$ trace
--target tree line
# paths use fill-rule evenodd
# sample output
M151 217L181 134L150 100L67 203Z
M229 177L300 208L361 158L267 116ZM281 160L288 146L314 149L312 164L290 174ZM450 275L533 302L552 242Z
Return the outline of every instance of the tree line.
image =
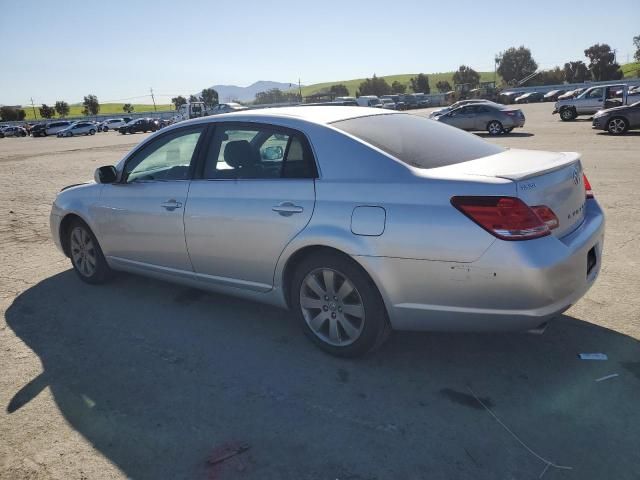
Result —
M211 88L203 89L199 95L190 95L188 100L184 96L180 95L171 99L171 103L174 105L176 110L179 110L182 105L195 102L202 101L207 108L211 108L219 103L219 97L218 93L215 89Z

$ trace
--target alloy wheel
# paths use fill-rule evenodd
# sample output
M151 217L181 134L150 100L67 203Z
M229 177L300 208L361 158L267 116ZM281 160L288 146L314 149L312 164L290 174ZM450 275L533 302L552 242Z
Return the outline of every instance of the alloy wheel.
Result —
M489 123L488 128L488 132L492 135L496 135L501 133L503 129L501 124L497 121L493 121Z
M97 265L97 254L95 246L91 236L84 227L77 226L71 231L70 240L71 254L73 263L77 270L85 277L92 277L96 271Z
M354 284L342 273L328 268L319 268L308 273L302 282L299 293L300 299L300 305L305 320L310 329L319 339L328 344L341 347L349 345L356 341L362 333L365 323L365 311L362 299Z
M608 129L610 133L615 134L619 134L623 133L626 129L626 124L623 119L617 118L613 118L615 119L610 120L608 125Z

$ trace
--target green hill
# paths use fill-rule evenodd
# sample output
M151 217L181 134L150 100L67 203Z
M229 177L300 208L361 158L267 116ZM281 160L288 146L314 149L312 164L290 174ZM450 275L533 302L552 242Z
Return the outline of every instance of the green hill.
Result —
M109 103L105 104L100 104L100 115L108 115L121 116L126 115L122 108L125 103ZM154 108L153 105L145 104L133 104L134 110L132 113L154 112ZM70 111L67 118L82 116L82 110L83 108L81 104L69 105ZM34 120L33 109L29 106L22 106L26 113L26 120L30 121ZM167 111L174 110L174 104L163 104L161 105L156 105L157 111ZM38 106L36 106L37 119L41 121L41 118L38 110Z
M630 63L622 65L621 68L623 72L625 78L634 77L640 77L640 62L632 62L634 63Z
M355 96L355 93L361 82L365 80L363 77L358 79L344 80L340 80L315 84L302 87L302 95L305 96L325 90L335 84L343 84L348 88L350 96ZM427 74L429 77L429 81L432 91L436 91L435 87L436 83L443 80L448 82L453 85L453 72L444 72L442 73L433 73ZM390 86L392 82L397 81L408 86L411 78L419 75L416 73L413 74L403 74L383 76L379 77L385 79ZM494 80L494 72L479 72L482 82Z
M339 80L309 85L302 87L302 95L305 96L327 90L334 84L343 84L348 88L350 96L355 96L355 93L361 82L365 80L363 77L358 79L344 80ZM453 72L442 72L440 73L429 73L429 82L432 92L436 92L435 84L442 80L447 81L453 86ZM408 86L411 78L417 76L417 72L413 74L403 74L382 76L390 86L393 81L397 81ZM623 72L625 77L640 77L640 62L626 64L621 66ZM494 72L479 72L481 82L494 81ZM500 81L500 77L498 77L498 84Z

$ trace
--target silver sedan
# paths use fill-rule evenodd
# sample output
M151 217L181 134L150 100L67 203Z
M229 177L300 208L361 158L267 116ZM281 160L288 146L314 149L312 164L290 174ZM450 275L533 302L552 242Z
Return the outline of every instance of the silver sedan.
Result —
M491 135L496 135L510 132L515 128L523 127L525 123L525 117L522 110L492 105L488 103L481 103L462 106L448 112L435 117L435 120L468 131L486 131Z
M328 353L345 356L360 355L381 344L391 329L457 331L542 330L546 322L580 299L594 282L600 269L604 234L604 216L583 173L578 154L503 149L455 128L414 115L357 107L325 107L319 106L244 111L182 122L150 136L115 165L98 168L92 183L66 188L56 197L50 217L53 238L82 280L94 284L106 281L118 269L292 309L309 338Z
M77 122L73 124L62 130L57 133L57 137L70 137L78 135L93 135L96 133L97 127L94 123L90 122Z

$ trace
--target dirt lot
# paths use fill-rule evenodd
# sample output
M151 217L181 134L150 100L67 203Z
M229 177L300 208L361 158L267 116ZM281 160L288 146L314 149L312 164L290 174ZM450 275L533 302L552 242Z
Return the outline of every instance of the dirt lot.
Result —
M290 479L300 480L475 479L561 479L640 479L640 252L640 132L619 139L591 131L589 121L562 123L550 114L551 104L525 105L526 128L490 141L516 148L580 151L597 198L606 210L608 221L603 269L596 285L584 299L553 323L542 337L522 334L466 335L398 333L376 354L353 362L328 357L309 344L286 311L126 275L101 288L81 284L50 240L48 217L50 205L60 187L90 179L96 166L114 163L143 136L122 136L111 132L85 138L1 139L0 144L0 479ZM573 470L550 467L516 440L473 398L470 388L531 449L549 461ZM213 467L206 460L233 447L235 442L246 442L250 449ZM606 352L608 361L579 361L579 352ZM610 374L619 376L599 382L594 380Z

